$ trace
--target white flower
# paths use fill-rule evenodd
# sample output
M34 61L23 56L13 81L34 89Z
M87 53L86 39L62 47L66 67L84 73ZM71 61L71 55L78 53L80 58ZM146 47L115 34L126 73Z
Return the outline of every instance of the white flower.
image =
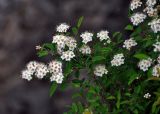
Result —
M33 61L29 62L26 66L26 69L22 71L22 78L28 80L29 82L32 78L32 76L36 71L39 64L39 63L35 61Z
M123 45L123 47L129 50L132 49L130 48L137 45L137 42L132 38L131 38L127 40L126 39Z
M142 2L139 0L132 0L130 6L131 11L132 10L136 9L142 5Z
M72 51L77 47L77 43L75 39L71 37L68 37L66 43L66 45L70 48L68 49Z
M38 64L40 65L38 65L36 70L35 75L38 79L42 79L45 75L46 77L46 74L49 72L47 66L45 64L41 63Z
M91 49L88 45L84 45L78 50L83 54L91 54Z
M154 48L154 52L160 52L160 42L155 42L157 43L153 44Z
M68 46L69 50L73 51L77 46L77 43L75 39L74 38L62 35L55 35L54 37L53 35L53 39L52 43L56 43L57 45L57 52L60 54L62 54L63 50L64 52L65 46Z
M132 15L130 19L131 19L131 22L134 23L132 24L136 26L143 22L146 17L146 15L142 13L136 13Z
M158 2L155 0L147 0L146 4L148 5L146 6L152 6L152 7Z
M62 83L64 77L62 71L62 62L55 60L54 60L50 62L48 66L49 70L52 75L50 78L51 81L55 81L59 84L60 83Z
M152 75L156 77L159 77L160 75L160 64L158 64L154 66L152 71Z
M56 43L57 45L57 47L61 48L65 48L65 44L67 40L68 37L63 35L55 35L54 37L53 35L53 39L52 43Z
M57 32L67 32L67 30L71 27L65 23L61 23L63 24L58 25L56 29Z
M54 60L50 62L48 66L48 68L50 72L51 73L55 74L62 73L62 62L55 60Z
M121 52L121 54L118 54L114 55L113 60L111 62L111 66L119 66L123 64L124 64L124 56Z
M146 93L144 96L144 98L148 99L152 96L151 95L150 93Z
M144 9L144 13L145 11L148 15L148 16L152 17L157 15L158 11L156 8L151 7L147 7Z
M75 57L75 55L73 51L68 51L70 50L63 52L62 51L61 59L66 61L70 61L71 59Z
M55 81L59 84L60 84L64 81L63 80L64 77L62 73L57 73L59 74L53 74L50 78L51 81Z
M24 71L23 69L21 76L22 74L22 78L27 80L30 81L32 79L33 71L26 69Z
M144 72L148 70L148 69L151 65L152 63L152 59L150 58L146 59L141 60L138 64L138 68L139 66L140 70L143 70Z
M30 61L26 66L29 71L33 73L32 74L36 71L37 67L39 64L38 62L34 61Z
M153 20L149 23L148 22L148 26L149 24L150 26L154 33L156 33L160 32L160 19L155 19Z
M97 76L98 76L102 77L103 75L108 73L108 71L105 66L106 65L100 65L102 64L98 65L97 65L94 70L94 74Z
M160 54L157 59L157 61L160 65Z
M99 31L101 32L97 33L97 37L101 40L99 41L107 40L107 43L110 43L111 41L111 40L108 34L110 33L107 31Z
M81 34L80 37L82 38L82 42L86 44L91 41L92 41L93 34L89 32L85 32Z

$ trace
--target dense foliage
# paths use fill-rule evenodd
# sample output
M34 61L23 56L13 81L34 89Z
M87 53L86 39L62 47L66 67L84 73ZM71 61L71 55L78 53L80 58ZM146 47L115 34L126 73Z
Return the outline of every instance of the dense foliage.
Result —
M70 110L63 114L159 114L160 112L160 39L160 22L159 15L160 9L159 0L149 0L142 2L139 0L132 0L130 5L129 16L132 24L126 25L125 30L131 34L125 38L125 35L119 32L115 32L111 36L108 31L104 30L94 34L86 31L80 35L79 30L83 21L83 17L80 18L75 26L71 27L64 23L57 26L57 33L53 37L53 41L50 43L46 43L41 46L37 46L38 54L39 57L44 57L48 55L52 55L53 59L47 66L43 63L33 61L29 63L26 68L22 73L22 78L29 80L33 79L33 75L39 79L48 78L53 82L50 91L50 96L52 96L58 87L64 89L71 86L77 88L77 92L73 94L72 98L76 101L69 106ZM86 76L81 76L82 70L86 70Z

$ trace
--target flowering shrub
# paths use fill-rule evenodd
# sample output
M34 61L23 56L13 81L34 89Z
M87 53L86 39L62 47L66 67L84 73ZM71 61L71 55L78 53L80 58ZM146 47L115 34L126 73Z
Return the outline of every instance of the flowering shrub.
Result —
M93 33L86 31L80 34L79 29L83 21L83 17L80 18L75 26L71 27L65 23L58 25L56 29L57 33L53 37L53 41L50 43L45 43L41 46L37 46L38 54L39 57L43 57L51 54L54 59L47 64L33 61L27 64L26 69L22 73L22 78L30 81L34 77L41 79L48 79L49 78L52 83L50 94L51 97L54 93L58 86L63 89L69 86L77 88L77 93L73 94L73 98L78 100L70 106L70 110L66 114L159 114L160 112L160 48L160 41L159 37L160 29L160 18L159 20L160 7L159 0L147 0L143 2L139 0L131 0L129 15L132 24L126 25L125 30L131 33L129 37L123 39L123 35L119 32L115 32L111 36L107 30L103 30L97 33ZM87 70L87 77L81 77L80 74L83 69Z

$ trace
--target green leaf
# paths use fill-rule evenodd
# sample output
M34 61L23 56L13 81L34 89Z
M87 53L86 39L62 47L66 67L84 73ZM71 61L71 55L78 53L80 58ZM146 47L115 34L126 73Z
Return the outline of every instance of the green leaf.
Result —
M152 74L153 68L150 68L147 72L147 76L150 77L152 77Z
M77 104L79 111L80 114L81 114L84 110L83 106L81 102L78 102Z
M65 77L69 75L73 70L72 69L72 63L71 62L67 62L64 70L64 75Z
M69 85L69 83L65 82L63 82L60 87L60 88L63 92Z
M81 80L75 79L73 81L72 79L72 84L74 87L78 87L79 88L83 82L85 80Z
M119 32L115 32L113 35L113 39L114 38L118 35L122 33Z
M138 76L139 75L135 72L137 71L134 71L132 68L129 72L128 77L129 75L129 80L128 85L130 85Z
M75 27L73 27L72 30L73 34L76 35L78 34L78 29Z
M122 33L118 32L116 32L113 34L113 38L116 39L117 43L121 43L123 41L122 37Z
M148 59L150 57L147 55L142 53L138 53L134 55L134 57L141 60L144 59Z
M117 99L113 96L111 96L107 97L108 100L112 100Z
M142 89L141 85L138 85L137 88L136 86L134 90L136 94L139 94L140 93Z
M43 57L48 55L48 51L44 50L42 50L37 53L38 55L38 57Z
M43 48L47 48L53 51L57 50L56 49L56 45L52 43L45 43L44 45L43 43Z
M143 48L148 48L152 46L154 42L154 40L150 38L145 38L147 39L143 41L145 41L144 44Z
M155 113L157 108L159 108L156 106L160 105L160 97L158 97L158 99L153 103L152 108L152 113L154 114Z
M56 90L58 86L57 83L54 82L51 86L50 88L50 92L49 96L52 97Z
M105 60L105 57L101 56L96 56L92 58L92 61L95 62Z
M120 104L121 96L120 89L117 94L117 99L116 106L118 110L120 108Z
M127 25L125 28L125 30L131 30L132 31L133 30L133 26L131 25Z
M78 108L76 104L74 103L72 103L72 109L74 112L78 112Z
M105 54L107 54L112 51L112 48L108 47L103 47L105 48L101 48L101 52Z
M132 94L128 93L125 93L125 96L131 97Z
M81 26L84 19L84 18L85 17L81 16L78 21L77 26L79 29L80 27Z
M139 35L142 31L141 26L139 26L139 27L135 29L133 33L132 32L131 37L133 37Z

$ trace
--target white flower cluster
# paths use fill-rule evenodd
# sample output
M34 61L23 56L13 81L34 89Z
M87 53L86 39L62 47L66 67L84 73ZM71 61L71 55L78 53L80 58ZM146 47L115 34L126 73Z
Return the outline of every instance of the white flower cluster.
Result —
M102 77L103 75L108 73L108 71L105 66L106 65L100 65L102 64L98 65L97 65L94 70L94 74L97 76Z
M91 49L88 45L84 45L78 50L83 54L91 54Z
M39 79L45 78L43 77L47 75L47 73L50 73L52 76L50 78L51 81L56 81L58 83L62 83L64 77L62 71L62 63L60 61L54 60L50 62L48 66L43 63L38 62L34 61L29 62L26 67L27 67L26 69L22 71L22 78L27 80L29 81L33 78L32 76L34 75Z
M69 51L66 51L62 52L61 59L66 61L70 61L71 59L75 57L75 55L73 51L67 50Z
M132 38L131 38L127 40L126 39L123 45L123 47L129 50L132 49L130 48L137 45L137 42Z
M144 96L144 98L148 99L152 96L151 95L150 93L146 93Z
M44 64L39 62L33 61L32 61L27 64L27 68L26 69L22 71L22 78L28 80L29 82L32 78L32 74L33 76L35 74L38 79L41 79L49 72L47 66Z
M147 0L146 5L152 7L157 3L157 0Z
M64 47L65 49L65 44L67 40L68 37L63 35L56 35L52 37L54 38L53 39L52 43L56 43L58 45L56 46L63 49Z
M63 53L62 52L66 45L67 46L70 48L68 49L73 51L77 46L77 43L75 39L71 37L69 37L62 35L56 35L52 37L54 38L53 39L52 43L56 43L57 44L57 48L60 50L58 51L62 51L59 53Z
M60 33L67 32L67 30L71 27L65 23L61 23L63 24L58 25L56 29L57 32L62 32Z
M49 72L47 66L45 64L41 63L40 62L36 70L35 75L38 79L41 79L45 77L43 76L47 76L45 75Z
M50 62L48 67L50 72L52 75L50 78L51 81L56 81L58 83L62 83L64 77L62 71L62 62L55 60L54 60Z
M70 37L68 37L67 41L66 39L66 44L69 48L69 50L73 51L77 46L77 42L74 38Z
M136 26L143 22L147 17L147 15L150 17L154 17L152 21L147 24L150 25L150 26L154 33L160 32L160 19L157 19L159 10L159 3L158 5L157 2L157 0L146 0L146 7L141 11L143 12L138 12L133 14L130 19L133 24L134 25ZM132 0L130 5L130 9L133 10L141 6L142 4L143 3L139 0ZM156 3L157 5L156 7Z
M132 10L136 9L142 5L142 2L139 0L132 0L130 6L131 11Z
M29 70L25 69L27 70L23 70L21 76L22 74L22 78L28 80L28 81L32 80L32 77L33 73Z
M160 42L155 42L157 43L153 44L154 48L154 52L160 52Z
M121 52L121 54L118 54L114 55L112 62L111 60L111 65L114 66L119 66L123 64L124 64L124 59L125 61L124 56Z
M160 75L160 64L158 64L154 66L152 71L152 75L156 77L159 77Z
M38 62L34 61L30 61L26 66L28 71L29 69L32 73L33 74L36 70L39 64Z
M130 21L134 24L133 25L137 26L138 25L144 21L146 17L146 15L142 13L136 13L132 15L130 19L132 20Z
M77 47L77 43L75 39L71 37L69 37L62 35L56 35L52 37L54 38L53 39L52 43L56 43L57 45L57 51L60 55L61 53L61 57L63 60L70 61L74 56L75 58L75 56L74 52L73 52L76 47ZM64 51L65 47L66 46L70 49L66 51Z
M148 69L151 65L152 63L152 59L150 58L146 59L141 60L138 64L138 68L139 66L140 70L143 70L144 72L148 70Z
M91 41L92 41L93 33L87 32L87 31L83 33L79 36L82 38L82 42L86 44Z
M153 20L149 23L147 24L150 25L152 30L153 30L154 33L156 33L160 32L160 19L155 19Z
M107 40L107 43L110 43L111 41L111 40L108 34L110 33L107 31L99 31L101 32L97 33L97 37L101 40L99 41Z
M157 15L158 11L156 8L150 7L146 7L143 11L147 13L149 17L152 17Z

